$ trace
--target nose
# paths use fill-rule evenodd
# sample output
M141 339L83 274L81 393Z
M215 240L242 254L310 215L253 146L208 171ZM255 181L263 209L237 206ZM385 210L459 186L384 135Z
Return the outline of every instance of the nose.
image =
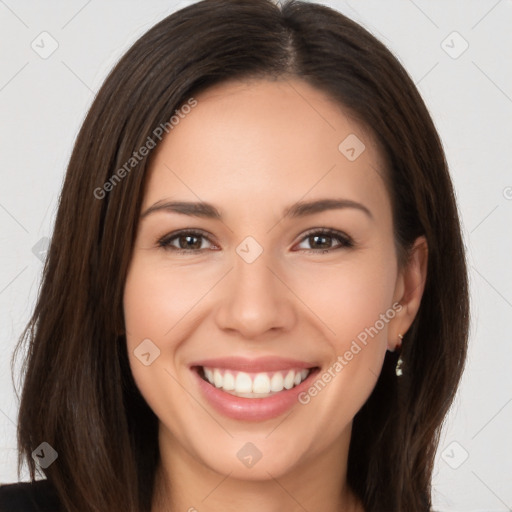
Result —
M268 331L284 331L292 329L297 319L294 303L294 294L287 285L286 280L276 266L264 252L253 262L249 263L237 255L234 260L234 267L226 277L222 291L222 296L216 316L216 322L220 329L231 331L236 331L241 338L254 339L261 337Z

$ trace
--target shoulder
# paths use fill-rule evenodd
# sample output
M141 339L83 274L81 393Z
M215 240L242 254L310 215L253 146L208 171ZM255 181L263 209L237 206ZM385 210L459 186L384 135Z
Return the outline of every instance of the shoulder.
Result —
M31 482L22 482L10 484L0 485L0 512L62 512L56 491L52 485L48 480L40 480Z

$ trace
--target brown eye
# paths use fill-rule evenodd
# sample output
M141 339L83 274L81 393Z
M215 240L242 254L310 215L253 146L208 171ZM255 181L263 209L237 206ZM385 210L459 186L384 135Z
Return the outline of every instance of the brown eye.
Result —
M310 232L303 238L301 244L305 241L309 243L311 248L302 248L302 250L311 251L317 251L328 252L335 249L352 247L354 245L352 240L346 235L333 229L324 229ZM332 246L334 240L338 242L336 246Z
M180 232L167 235L158 241L158 245L167 250L176 251L180 253L189 253L202 251L206 249L203 245L203 241L208 239L203 232L195 231L182 231Z

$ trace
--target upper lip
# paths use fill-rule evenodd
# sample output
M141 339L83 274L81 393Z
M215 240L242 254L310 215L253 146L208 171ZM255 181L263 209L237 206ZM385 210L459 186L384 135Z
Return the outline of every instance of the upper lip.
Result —
M251 372L264 372L284 370L300 368L312 368L316 366L314 363L294 359L271 356L256 358L249 358L230 356L230 357L200 360L191 364L190 367L202 367Z

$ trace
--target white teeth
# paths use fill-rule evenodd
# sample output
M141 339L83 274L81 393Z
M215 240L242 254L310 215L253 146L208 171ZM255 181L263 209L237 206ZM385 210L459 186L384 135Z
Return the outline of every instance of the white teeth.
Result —
M252 392L252 382L251 378L247 373L243 372L239 372L236 377L235 382L235 391L241 393L248 393Z
M270 390L273 392L278 392L283 390L284 386L284 380L282 375L279 371L273 375L273 376L270 382Z
M214 382L213 374L212 370L211 370L207 368L203 368L205 375L209 382L212 383Z
M258 373L254 379L252 387L252 393L265 394L270 392L270 379L268 375L264 373Z
M223 388L226 392L227 391L235 390L235 380L233 374L229 372L225 372L224 375Z
M215 386L218 387L222 387L223 385L223 379L222 375L218 369L215 369L213 373L214 383Z
M249 397L258 397L269 396L275 393L290 389L300 384L309 374L310 370L306 369L298 370L292 370L273 373L272 378L268 373L262 372L255 374L249 374L245 372L235 372L213 368L203 368L206 379L214 386L232 394Z
M292 370L290 370L286 376L284 380L284 386L286 389L290 389L293 387L294 383L295 372Z

